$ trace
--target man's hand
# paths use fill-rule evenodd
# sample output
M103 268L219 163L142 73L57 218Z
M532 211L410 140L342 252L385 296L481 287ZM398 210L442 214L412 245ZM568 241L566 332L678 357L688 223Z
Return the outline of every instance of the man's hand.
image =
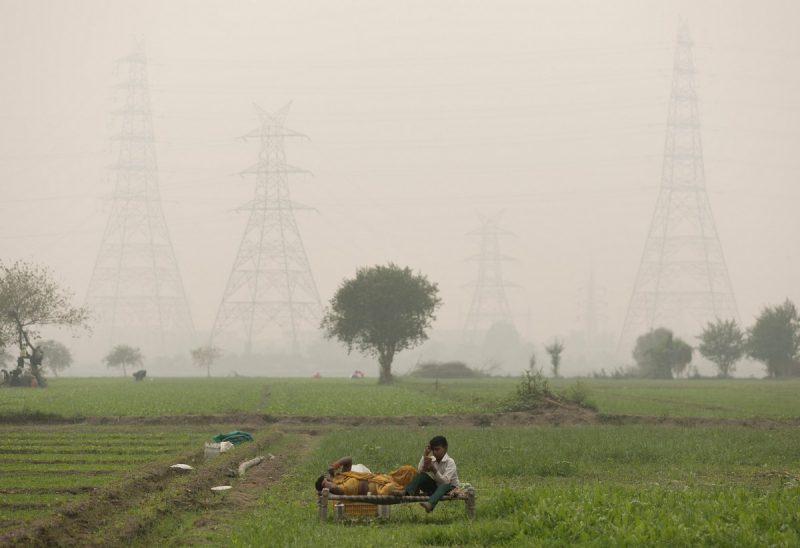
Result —
M423 467L423 471L430 472L434 472L435 470L433 463L433 459L432 459L427 456L424 458Z

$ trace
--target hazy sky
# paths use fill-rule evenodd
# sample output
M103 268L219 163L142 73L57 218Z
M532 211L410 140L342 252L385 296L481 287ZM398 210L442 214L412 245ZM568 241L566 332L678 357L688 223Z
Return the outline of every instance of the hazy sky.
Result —
M743 321L748 326L763 305L800 297L799 217L800 127L800 4L795 1L429 1L73 1L0 0L0 259L45 262L83 300L110 209L114 86L126 76L116 71L116 60L131 52L135 38L143 39L148 57L163 205L196 326L201 331L210 330L248 215L235 210L252 198L254 180L236 175L257 161L258 143L237 138L259 125L254 103L273 111L293 101L286 125L312 138L287 144L287 161L315 174L291 179L293 198L318 210L298 213L298 222L323 302L356 267L391 261L422 271L439 284L444 302L435 328L461 329L470 300L478 241L465 235L497 212L513 236L503 240L504 252L518 260L506 266L506 279L521 286L507 293L521 333L539 342L580 329L591 268L601 297L602 330L620 332L658 193L678 18L686 17L693 37L708 191Z

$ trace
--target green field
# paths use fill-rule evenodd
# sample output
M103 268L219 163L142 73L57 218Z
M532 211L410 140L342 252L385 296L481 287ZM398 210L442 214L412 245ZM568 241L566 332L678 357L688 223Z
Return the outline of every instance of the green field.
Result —
M139 383L117 378L53 379L48 389L0 389L0 535L41 519L57 520L60 537L51 543L114 544L130 537L134 544L262 546L266 545L439 546L665 545L792 546L800 544L800 405L796 397L800 381L730 380L684 380L666 381L586 379L579 381L604 419L585 424L495 426L477 420L469 428L456 420L464 414L498 412L514 393L519 379L439 380L400 379L394 386L378 386L370 379L158 378ZM461 502L443 503L430 516L415 505L394 506L387 522L318 523L313 482L328 462L347 453L376 470L390 470L401 464L415 464L424 443L437 432L448 436L461 479L475 486L477 494L476 520L467 520ZM258 421L257 445L225 457L231 462L268 450L276 456L257 484L225 478L226 461L204 462L202 444L223 429L244 428L236 419L222 427L212 421L238 414ZM103 521L90 532L70 525L71 508L83 502L96 506ZM192 460L199 468L193 475L178 478L160 473L179 458ZM369 426L370 417L418 416L406 426ZM208 486L232 481L232 495L211 495ZM574 388L576 379L550 381L556 393ZM636 424L612 420L619 415L651 417ZM356 429L335 417L362 417ZM690 424L681 417L703 417Z
M96 416L168 416L194 414L222 414L239 412L277 415L356 416L431 415L490 412L500 410L502 402L513 394L519 381L515 378L497 378L477 380L427 380L403 378L393 386L379 386L371 379L277 379L240 378L154 378L138 383L119 378L53 379L46 390L7 389L0 391L0 417L34 413L53 414L67 419ZM780 381L756 380L677 380L670 381L587 379L580 380L560 379L550 382L554 391L565 390L579 382L587 388L591 400L602 414L649 416L755 418L800 418L800 380Z
M458 462L460 478L473 484L478 492L476 521L466 522L462 503L441 504L429 517L418 506L395 509L389 522L381 527L316 525L314 499L295 495L308 491L313 479L332 457L351 453L381 471L414 461L431 432L421 429L360 428L327 436L318 451L298 468L298 472L262 497L263 508L236 526L235 545L290 545L298 538L305 545L333 543L351 546L373 546L389 541L402 545L561 545L579 543L621 544L796 545L800 540L800 486L796 478L782 475L787 468L797 471L800 466L800 431L794 429L756 430L739 427L711 428L581 426L577 427L491 428L452 429L447 432L452 456Z

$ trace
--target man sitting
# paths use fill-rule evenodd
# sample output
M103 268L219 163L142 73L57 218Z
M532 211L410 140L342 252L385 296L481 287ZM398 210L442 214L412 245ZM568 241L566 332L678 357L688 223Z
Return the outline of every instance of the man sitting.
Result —
M353 465L352 457L348 456L339 459L330 465L328 471L317 479L314 486L318 492L327 487L332 494L343 495L389 495L400 496L404 494L403 488L409 483L416 473L416 467L408 465L404 465L387 474L374 473L362 465Z

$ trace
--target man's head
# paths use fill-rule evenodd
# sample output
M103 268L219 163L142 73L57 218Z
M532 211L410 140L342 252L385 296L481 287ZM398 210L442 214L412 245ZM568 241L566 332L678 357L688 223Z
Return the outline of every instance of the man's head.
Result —
M445 437L440 435L437 435L430 440L429 443L430 448L433 455L437 461L441 461L445 454L447 453L448 443Z
M323 488L323 484L325 479L325 475L323 473L315 482L315 488L317 492L321 492Z

